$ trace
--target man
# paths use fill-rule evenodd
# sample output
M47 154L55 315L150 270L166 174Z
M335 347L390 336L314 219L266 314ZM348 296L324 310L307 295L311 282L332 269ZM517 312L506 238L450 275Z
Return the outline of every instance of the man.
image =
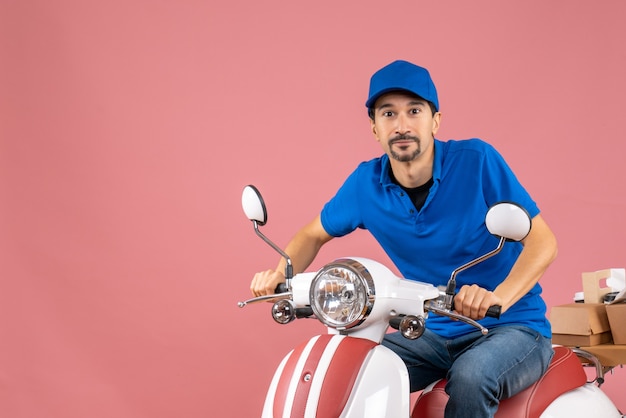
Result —
M555 237L539 213L539 209L501 156L493 147L478 139L444 142L434 138L442 121L436 89L428 70L405 61L395 61L376 72L371 79L367 103L372 133L386 154L380 157L360 164L316 218L298 232L286 248L296 273L306 270L324 243L360 228L368 229L385 250L405 278L444 285L455 268L495 248L498 240L489 234L484 224L484 216L491 205L501 201L517 202L532 216L532 232L520 243L507 243L500 254L459 274L456 279L458 292L454 299L456 312L479 321L491 331L486 336L463 322L436 315L429 315L425 334L417 340L406 340L396 332L387 335L382 343L403 358L409 372L412 391L420 390L436 380L447 377L446 392L450 395L445 417L493 417L500 400L516 394L536 381L546 369L552 356L551 331L538 280L556 256L557 248ZM251 284L253 295L272 294L278 283L284 281L284 259L277 268L256 274ZM485 318L486 310L493 305L502 305L501 319Z

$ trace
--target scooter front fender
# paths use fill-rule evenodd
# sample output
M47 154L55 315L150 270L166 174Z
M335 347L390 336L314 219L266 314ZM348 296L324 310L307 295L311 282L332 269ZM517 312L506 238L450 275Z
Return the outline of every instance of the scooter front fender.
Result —
M366 339L337 335L320 335L312 338L292 351L283 359L275 373L266 397L262 417L273 418L297 416L308 418L333 416L343 418L363 418L408 417L410 408L409 379L405 365L397 355L385 347Z

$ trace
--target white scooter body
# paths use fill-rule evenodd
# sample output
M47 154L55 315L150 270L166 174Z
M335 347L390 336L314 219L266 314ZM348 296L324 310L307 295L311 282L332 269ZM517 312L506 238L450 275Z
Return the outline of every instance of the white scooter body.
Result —
M576 418L596 417L609 418L622 418L623 416L617 409L610 399L599 387L592 383L588 383L583 386L568 392L560 396L545 409L540 418L563 418L567 417Z
M290 417L295 416L310 418L329 416L345 418L380 417L408 417L410 409L409 386L408 374L403 363L397 355L387 348L381 345L374 346L363 361L358 364L350 364L348 369L334 369L330 366L338 346L346 339L356 339L356 337L332 335L314 370L305 368L312 349L320 336L314 337L308 341L303 351L291 352L283 359L276 372L269 388L261 417ZM356 373L356 380L351 387L337 386L336 379L341 377L342 373ZM286 366L293 355L298 355L295 369L286 370ZM279 381L284 378L290 382L286 391L279 388ZM301 401L296 394L300 391L306 390L309 385L308 396ZM328 386L324 389L336 396L331 398L322 396L322 386Z
M400 279L385 266L372 260L355 257L350 257L367 267L372 276L377 277L376 288L376 302L369 316L363 324L344 333L348 335L339 335L335 329L328 328L330 337L315 336L305 344L289 353L280 364L270 385L263 410L262 417L286 417L297 416L310 417L335 416L343 418L384 417L408 417L410 409L410 390L408 372L402 360L393 352L380 344L388 328L389 320L395 311L424 317L423 303L425 299L432 299L439 296L439 291L433 285ZM293 300L296 307L308 307L310 285L315 273L304 273L295 276L292 282ZM348 373L356 376L351 388L335 383ZM359 351L367 351L361 357L340 353L344 350ZM334 387L325 390L336 395L332 398L321 396L323 385ZM332 361L340 357L342 361L340 366L331 367ZM301 400L298 394L307 393L306 401ZM344 405L340 401L344 396L346 400Z

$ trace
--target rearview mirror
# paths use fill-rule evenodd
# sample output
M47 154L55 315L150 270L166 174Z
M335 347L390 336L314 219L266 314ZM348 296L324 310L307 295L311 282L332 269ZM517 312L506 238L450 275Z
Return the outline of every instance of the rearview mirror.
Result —
M493 205L488 211L485 220L486 226L490 233L496 236L505 238L512 241L521 241L528 235L531 229L531 219L527 211L517 204L507 202L503 202Z
M244 188L242 195L242 206L245 213L249 220L257 222L262 227L267 221L267 213L265 204L259 191L254 185L249 185Z

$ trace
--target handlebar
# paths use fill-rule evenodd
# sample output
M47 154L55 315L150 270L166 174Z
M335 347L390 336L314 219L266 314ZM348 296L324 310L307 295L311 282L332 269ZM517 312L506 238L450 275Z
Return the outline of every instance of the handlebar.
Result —
M424 309L437 314L447 316L454 319L462 321L479 329L483 335L487 335L488 330L476 321L454 312L454 300L452 299L449 309L445 306L443 299L444 293L436 300L432 300L424 302ZM488 310L485 316L491 317L499 319L501 315L501 305L493 305Z
M243 301L238 302L238 306L241 308L245 307L248 304L257 302L268 301L287 294L291 297L291 293L288 289L286 283L279 283L275 290L274 294L262 296L257 297Z
M405 315L399 315L392 317L389 321L389 326L394 329L399 330L400 324L402 320Z
M487 311L485 315L487 317L491 317L496 319L500 319L502 306L498 305L492 305ZM452 310L454 310L454 300L452 300L451 309Z
M486 315L488 317L497 318L495 319L500 319L502 306L498 305L493 305L487 310Z
M485 315L487 317L491 317L496 319L500 319L502 306L498 305L492 305L487 311ZM271 295L274 297L277 295L284 294L290 292L285 282L278 284L275 290L275 295ZM440 314L443 314L442 310L445 310L441 304L435 304L431 303L426 305L433 311ZM253 300L250 300L246 302L240 302L238 306L242 307ZM450 311L454 311L454 298L451 301ZM259 297L254 300L259 299L259 301L263 299L270 299L269 295L264 297ZM297 317L303 317L310 316L310 314L303 313ZM390 326L397 329L397 324L390 324Z

